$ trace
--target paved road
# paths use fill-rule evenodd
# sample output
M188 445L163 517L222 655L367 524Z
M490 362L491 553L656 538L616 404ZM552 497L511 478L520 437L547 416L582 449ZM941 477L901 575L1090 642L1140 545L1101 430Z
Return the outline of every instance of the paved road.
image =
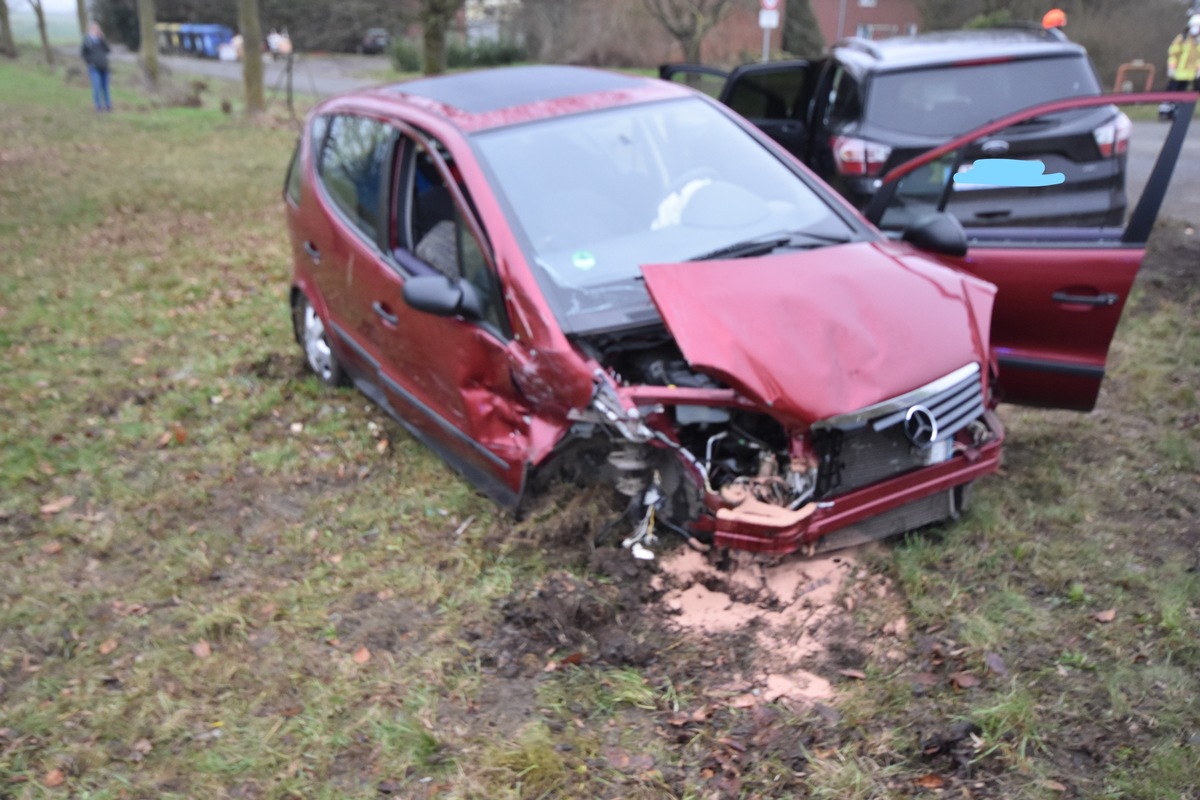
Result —
M297 55L293 78L294 92L318 97L326 97L386 82L390 65L386 57L345 55L311 56ZM1184 220L1200 227L1200 120L1193 120L1188 137L1172 178L1166 201L1160 215ZM1157 121L1134 122L1129 159L1129 186L1130 208L1140 195L1169 126ZM241 64L174 56L161 56L161 60L177 73L200 75L213 78L242 81ZM284 62L265 62L264 84L269 89L283 89ZM134 55L119 49L113 55L114 59L131 62L135 60Z
M385 56L339 55L322 56L297 55L293 75L293 88L296 93L323 98L386 82L390 64ZM242 78L241 63L178 56L160 56L160 61L176 74L186 74L240 82ZM264 61L264 85L269 90L284 89L285 61ZM136 62L136 55L118 47L110 56L116 61L131 63Z

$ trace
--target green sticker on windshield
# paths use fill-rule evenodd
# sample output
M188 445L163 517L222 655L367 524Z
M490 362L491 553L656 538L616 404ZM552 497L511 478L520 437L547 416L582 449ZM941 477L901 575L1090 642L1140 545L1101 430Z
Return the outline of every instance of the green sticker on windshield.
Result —
M596 263L595 257L588 251L581 250L575 252L572 256L572 263L575 268L582 270L590 270L595 267Z

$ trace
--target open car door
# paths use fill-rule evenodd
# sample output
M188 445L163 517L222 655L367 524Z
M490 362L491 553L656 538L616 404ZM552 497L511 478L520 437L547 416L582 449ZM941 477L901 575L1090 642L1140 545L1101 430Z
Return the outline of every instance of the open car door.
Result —
M743 65L728 73L715 68L688 64L668 64L659 67L660 78L686 84L714 97L754 124L800 159L805 159L808 145L808 112L817 73L815 64L806 60L785 61Z
M966 231L969 248L963 257L938 256L944 261L998 285L991 332L993 352L999 371L1000 400L1011 403L1088 411L1094 407L1104 373L1109 346L1135 278L1184 141L1198 94L1161 92L1072 98L1039 105L998 119L892 169L863 213L880 228L899 238L911 223L933 212L945 211L958 219ZM1096 147L1082 167L1075 162L1058 172L1061 154L1004 159L1010 141L1045 118L1113 105L1111 121L1094 130ZM1173 123L1132 123L1116 107L1154 107L1162 101L1178 104ZM1036 203L1044 210L1045 227L1027 221L1018 226L1004 226L1004 217L1014 214L1014 203ZM1080 207L1100 202L1090 226L1081 223ZM1097 192L1097 174L1108 174L1108 188Z

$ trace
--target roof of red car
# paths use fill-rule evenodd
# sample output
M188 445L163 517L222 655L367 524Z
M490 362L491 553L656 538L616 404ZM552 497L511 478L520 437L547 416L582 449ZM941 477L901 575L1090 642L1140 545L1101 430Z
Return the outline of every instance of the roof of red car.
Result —
M370 92L374 97L400 100L447 119L466 132L472 132L585 111L685 95L689 91L665 81L594 69L568 66L532 65L452 74L413 80L381 87Z

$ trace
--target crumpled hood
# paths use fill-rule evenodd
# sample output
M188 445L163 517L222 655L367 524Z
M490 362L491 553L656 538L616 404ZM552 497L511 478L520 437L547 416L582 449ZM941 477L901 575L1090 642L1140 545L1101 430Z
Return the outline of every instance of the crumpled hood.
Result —
M918 388L967 364L978 363L986 375L994 285L932 262L904 245L862 242L752 259L643 265L646 286L664 321L691 366L721 380L781 420L806 424L862 408Z

